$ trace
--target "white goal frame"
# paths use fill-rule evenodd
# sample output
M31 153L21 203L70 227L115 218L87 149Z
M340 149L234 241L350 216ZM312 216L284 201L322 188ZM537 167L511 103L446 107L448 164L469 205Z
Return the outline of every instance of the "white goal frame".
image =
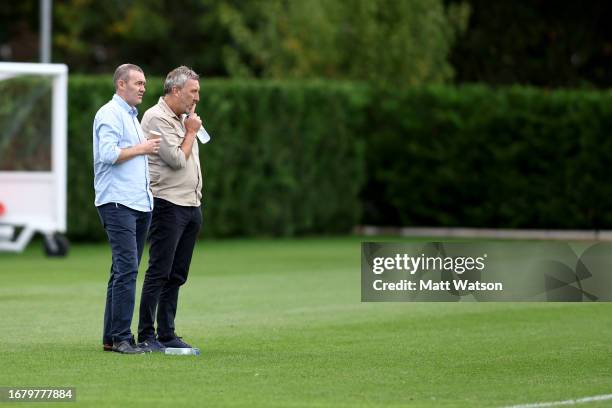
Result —
M0 80L30 74L52 77L51 135L51 171L0 171L0 203L4 208L4 212L0 217L0 251L21 252L27 245L35 233L39 231L52 246L54 233L66 233L67 191L67 99L68 67L63 64L22 63L2 62L0 66ZM17 236L14 235L18 228L22 229Z

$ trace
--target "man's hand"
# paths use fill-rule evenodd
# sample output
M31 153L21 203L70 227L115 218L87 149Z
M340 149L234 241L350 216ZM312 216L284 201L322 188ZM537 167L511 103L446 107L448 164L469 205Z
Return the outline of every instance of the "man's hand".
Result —
M186 130L189 134L193 132L195 135L200 128L202 124L202 122L199 116L195 113L190 113L188 117L185 120L185 126Z
M148 139L137 145L127 148L122 148L118 157L115 164L118 164L126 161L138 155L157 154L159 150L161 139L157 138L155 139Z
M187 116L184 121L185 131L185 137L181 145L181 149L185 155L185 159L188 159L190 157L193 144L195 140L196 135L200 128L202 124L200 117L195 113L196 104L194 103Z
M161 139L159 138L156 138L152 139L147 139L138 145L141 148L142 154L157 154L159 150L160 146Z
M202 124L200 117L195 113L196 104L194 103L187 116L184 123L185 127L187 133L191 133L196 134L200 128Z

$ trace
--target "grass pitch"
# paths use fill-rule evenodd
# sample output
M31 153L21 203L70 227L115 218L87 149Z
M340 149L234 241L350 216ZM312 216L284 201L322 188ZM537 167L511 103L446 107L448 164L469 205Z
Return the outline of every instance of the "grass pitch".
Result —
M29 387L76 387L77 403L52 404L56 406L129 407L182 406L311 407L399 406L430 407L491 407L543 401L556 401L612 393L612 304L528 303L360 303L360 241L356 238L201 242L196 249L188 283L181 290L176 332L202 351L202 357L154 355L126 356L102 351L100 343L105 291L111 252L107 245L73 246L67 259L46 259L38 245L32 245L23 255L0 254L0 386ZM147 261L145 255L138 281L139 293ZM611 400L585 406L611 406ZM136 328L137 310L132 327Z

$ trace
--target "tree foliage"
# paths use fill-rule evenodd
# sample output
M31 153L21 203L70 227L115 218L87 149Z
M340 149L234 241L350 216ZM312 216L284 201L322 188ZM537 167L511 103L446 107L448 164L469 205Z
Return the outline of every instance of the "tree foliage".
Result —
M448 61L448 55L458 32L466 25L469 11L465 4L456 4L445 9L441 1L421 0L348 0L340 2L321 0L297 1L275 0L258 0L248 3L247 7L232 6L230 2L219 3L218 14L222 25L227 28L232 41L223 48L224 62L229 73L235 76L258 76L276 78L294 78L317 77L358 79L394 86L444 82L452 77L453 71Z
M451 55L451 62L456 70L457 82L471 82L480 81L495 85L514 84L525 84L550 87L568 87L585 86L608 87L612 86L612 39L608 25L612 15L612 3L604 0L595 0L584 2L543 0L518 2L508 1L468 0L472 11L467 31L458 40ZM451 5L454 0L447 0Z
M345 0L341 1L311 0L185 0L179 2L168 0L66 0L54 2L54 17L53 60L67 63L73 72L99 73L110 72L120 63L131 62L142 66L148 74L163 75L176 65L189 65L206 76L221 76L271 78L322 78L367 80L386 85L399 86L448 81L454 74L448 58L458 32L467 24L468 8L463 2L445 7L440 0ZM7 22L7 27L0 30L6 40L10 36L13 20L27 20L26 29L30 38L36 38L36 6L0 9L0 19ZM37 60L37 46L30 40L29 60Z
M54 47L56 58L69 64L75 72L111 72L118 65L128 61L142 66L147 73L163 75L177 65L189 65L206 75L221 76L225 74L221 60L220 49L226 38L213 13L214 7L204 0L183 0L178 5L176 1L162 0L114 0L102 2L91 0L69 0L55 5L55 24Z

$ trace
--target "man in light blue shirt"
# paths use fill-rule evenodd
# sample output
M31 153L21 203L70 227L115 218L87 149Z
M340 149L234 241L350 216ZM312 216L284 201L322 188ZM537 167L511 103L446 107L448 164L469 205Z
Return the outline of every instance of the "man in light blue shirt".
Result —
M141 68L132 64L123 64L116 69L114 76L116 93L110 101L99 109L95 117L93 127L93 143L95 204L104 227L112 250L112 262L107 289L106 305L104 314L103 347L105 351L114 351L126 354L137 354L146 352L135 344L130 327L134 308L137 272L151 218L153 199L149 186L148 154L158 154L160 139L146 139L138 122L136 105L140 104L145 91L146 79Z

